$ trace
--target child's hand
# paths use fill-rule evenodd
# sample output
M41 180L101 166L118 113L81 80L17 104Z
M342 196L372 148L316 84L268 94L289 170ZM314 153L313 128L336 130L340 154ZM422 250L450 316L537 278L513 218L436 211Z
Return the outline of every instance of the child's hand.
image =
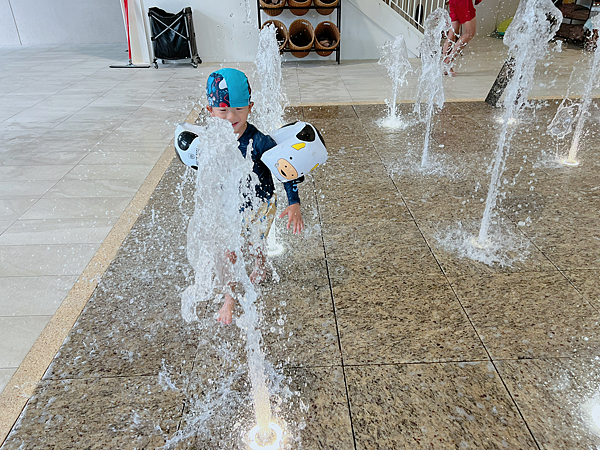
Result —
M302 217L300 205L301 204L297 203L288 206L278 218L282 218L287 215L288 215L287 229L291 229L289 228L293 221L293 224L292 230L294 234L299 234L304 228L304 223Z

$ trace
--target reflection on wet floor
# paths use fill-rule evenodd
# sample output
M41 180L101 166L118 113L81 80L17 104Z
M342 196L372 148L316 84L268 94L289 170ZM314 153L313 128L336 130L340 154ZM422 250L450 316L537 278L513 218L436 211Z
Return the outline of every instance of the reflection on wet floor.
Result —
M430 172L418 169L423 131L421 123L400 132L379 128L377 122L386 112L383 105L290 108L287 119L309 121L320 129L329 147L330 159L301 185L302 208L308 230L300 237L288 234L280 220L276 225L284 253L271 259L274 272L261 289L264 349L269 363L274 413L286 423L289 448L321 449L480 448L540 448L585 449L600 446L600 352L598 348L600 244L597 125L593 120L580 153L582 164L574 169L547 163L557 144L544 132L559 103L548 100L525 112L511 148L494 229L527 242L527 254L507 259L505 264L487 265L445 248L440 237L459 225L476 232L489 179L489 165L499 128L496 110L483 103L448 103L434 122L431 156L440 169ZM193 209L192 180L176 159L167 171L1 450L25 448L158 448L238 449L241 435L250 428L251 413L243 341L238 327L222 327L213 319L220 305L211 301L198 311L199 323L185 324L180 316L180 295L193 278L186 256L186 223Z

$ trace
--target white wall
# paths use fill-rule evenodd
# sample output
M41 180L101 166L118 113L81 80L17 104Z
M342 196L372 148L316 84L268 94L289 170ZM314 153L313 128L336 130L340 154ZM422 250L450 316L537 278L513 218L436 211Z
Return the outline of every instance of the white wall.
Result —
M0 0L0 46L13 45L66 44L89 43L126 43L120 0ZM203 61L216 62L253 61L258 41L258 20L255 0L144 0L145 7L156 6L174 14L187 6L192 7L199 54ZM342 0L341 47L341 60L378 59L380 46L395 36L362 13L353 2ZM519 0L484 0L477 7L478 34L483 35L491 33L499 22L513 15ZM336 12L329 16L322 16L312 9L305 17L315 26L324 19L336 22ZM297 17L287 10L274 19L280 20L288 26ZM303 60L335 60L335 53L325 58L312 53ZM246 23L246 1L251 6L250 21ZM291 61L298 60L287 52L284 59ZM263 22L271 18L262 13Z
M246 24L246 0L220 0L216 1L198 0L155 0L153 5L170 12L177 12L186 6L192 6L199 55L205 62L253 61L255 56L258 40L258 20L256 0L249 0L250 8L250 21ZM379 59L379 47L394 37L363 14L347 0L342 0L341 47L341 59ZM301 17L310 21L313 27L326 19L337 24L337 11L328 16L323 16L311 9L308 14ZM272 17L262 13L262 23L270 19L280 20L287 26L300 17L293 15L288 9L278 16ZM313 52L302 60L335 60L335 52L328 57L321 57ZM290 61L298 61L292 54L284 53L284 59Z
M0 0L0 46L17 45L76 44L95 43L113 43L126 42L126 37L119 0Z
M519 0L483 0L480 4L476 6L476 15L477 35L488 35L495 30L497 26L504 20L508 18L513 17L519 4Z
M19 37L16 28L11 7L8 0L0 0L0 44L9 46L20 45Z

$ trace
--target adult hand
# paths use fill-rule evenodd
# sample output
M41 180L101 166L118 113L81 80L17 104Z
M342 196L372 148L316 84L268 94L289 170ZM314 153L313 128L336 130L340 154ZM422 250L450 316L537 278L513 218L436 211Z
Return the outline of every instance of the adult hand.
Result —
M290 225L293 223L292 230L294 234L299 234L304 228L304 223L302 217L300 205L301 204L297 203L288 206L278 218L282 218L287 215L288 217L287 229L290 229Z

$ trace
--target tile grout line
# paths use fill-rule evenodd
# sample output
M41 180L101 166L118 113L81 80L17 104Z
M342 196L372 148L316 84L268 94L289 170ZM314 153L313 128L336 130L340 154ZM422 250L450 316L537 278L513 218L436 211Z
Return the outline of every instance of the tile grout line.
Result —
M440 269L444 277L456 300L459 304L477 337L481 343L482 347L488 356L488 360L492 365L507 394L511 400L517 412L523 421L534 443L539 450L541 448L535 436L507 385L496 365L487 347L483 341L472 320L466 310L457 293L451 283L446 272L443 268L441 264L418 224L413 214L407 204L393 179L390 177L391 180L401 197L404 204L412 218ZM375 144L369 135L367 130L367 135L377 151Z
M332 284L327 257L327 252L322 231L322 224L316 187L317 187L314 178L312 180L313 186L313 190L316 202L316 206L319 216L319 223L321 226L321 240L323 247L325 264L327 273L327 277L331 299L335 324L340 355L341 368L344 380L344 385L346 393L347 404L350 424L350 428L352 432L353 444L355 450L357 449L357 445L352 414L348 385L345 367L342 345L339 330L338 321L333 293Z
M15 373L0 394L0 446L5 441L43 376L71 329L78 319L102 276L114 258L123 241L129 233L174 157L173 145L169 144L127 207L102 243L100 247L27 354ZM198 114L198 110L194 108L185 120L194 122Z

